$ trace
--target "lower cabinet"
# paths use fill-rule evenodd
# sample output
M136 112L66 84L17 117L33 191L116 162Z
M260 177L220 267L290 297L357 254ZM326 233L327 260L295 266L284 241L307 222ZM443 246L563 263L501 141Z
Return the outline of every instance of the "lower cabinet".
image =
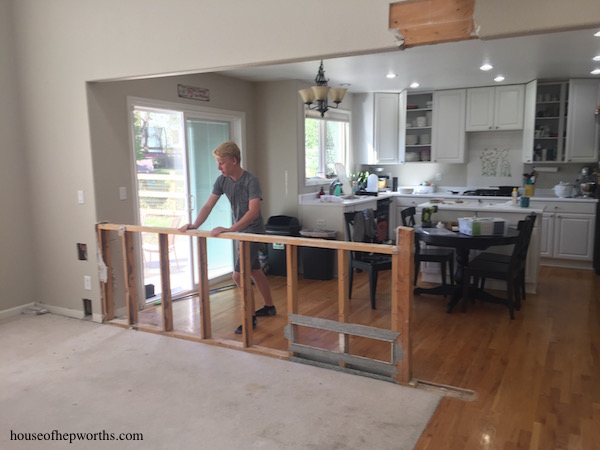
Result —
M596 220L596 204L592 202L548 202L532 201L531 204L533 208L544 207L544 213L541 219L541 230L540 253L542 260L542 264L548 265L570 267L590 267L593 260L594 237Z

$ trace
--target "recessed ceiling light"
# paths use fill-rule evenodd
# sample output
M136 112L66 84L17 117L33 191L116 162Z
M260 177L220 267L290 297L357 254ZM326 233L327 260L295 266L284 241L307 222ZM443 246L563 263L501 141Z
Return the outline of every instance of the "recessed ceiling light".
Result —
M600 69L595 69L590 72L593 75L600 75Z
M414 88L418 88L420 86L419 83L415 82L414 82L410 84L410 87L414 89Z
M494 81L499 82L501 82L505 80L505 77L503 75L499 75L494 78Z
M393 73L389 73L385 76L389 79L392 79L398 76L396 75L398 74Z
M492 69L494 67L490 64L486 63L487 64L483 64L480 68L480 70L484 71L488 71Z
M600 55L596 55L598 56L594 56L593 59L595 61L600 61Z
M599 37L600 37L600 31L599 31L595 33L594 36Z

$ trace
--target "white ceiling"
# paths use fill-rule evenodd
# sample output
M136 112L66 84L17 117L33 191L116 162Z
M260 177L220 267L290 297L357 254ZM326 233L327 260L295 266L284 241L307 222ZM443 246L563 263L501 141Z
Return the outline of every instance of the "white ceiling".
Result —
M429 90L492 85L496 84L493 80L496 75L501 74L507 78L501 84L525 83L535 79L589 78L591 70L600 68L600 62L592 61L593 56L600 55L600 38L593 35L600 29L592 29L482 41L475 40L418 47L390 52L329 59L324 60L325 74L330 86L338 86L343 83L350 83L349 92L401 91L415 81L420 83L418 90ZM258 67L241 68L217 73L251 81L302 80L313 85L320 61L310 61ZM479 68L485 61L495 66L490 72L483 72ZM389 72L397 73L397 78L389 80L384 76Z

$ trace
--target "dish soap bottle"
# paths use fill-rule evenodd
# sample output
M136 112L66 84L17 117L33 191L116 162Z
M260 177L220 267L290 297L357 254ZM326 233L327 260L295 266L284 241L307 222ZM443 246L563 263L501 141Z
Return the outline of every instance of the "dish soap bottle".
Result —
M321 198L322 195L325 195L324 189L322 185L318 194L317 193L317 198Z
M517 189L518 188L514 187L511 195L512 197L512 205L515 206L517 205L517 200L518 194Z

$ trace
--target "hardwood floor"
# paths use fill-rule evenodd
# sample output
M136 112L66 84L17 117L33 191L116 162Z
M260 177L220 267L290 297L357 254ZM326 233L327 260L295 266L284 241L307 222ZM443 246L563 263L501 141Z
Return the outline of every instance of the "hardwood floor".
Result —
M444 311L445 299L435 296L415 296L413 319L413 378L476 391L473 402L445 396L417 445L416 449L600 449L600 278L591 271L583 271L542 267L537 294L529 294L512 322L506 308L500 305L476 303L469 305L466 313L456 312L447 315ZM376 311L370 310L365 273L355 277L351 316L352 322L389 328L389 279L383 274L378 284ZM337 319L337 281L300 280L300 314ZM255 337L255 344L283 350L288 346L281 330L286 323L286 277L269 277L278 311L278 316L258 319ZM232 332L239 323L239 296L236 288L211 295L213 336L231 339L241 339ZM197 333L197 299L179 301L174 304L175 329ZM386 360L390 348L367 339L351 341L352 352ZM320 342L324 348L336 348L338 341L336 334L304 330L301 336L307 342ZM160 311L156 307L140 312L140 322L160 325ZM257 306L262 303L257 293Z

